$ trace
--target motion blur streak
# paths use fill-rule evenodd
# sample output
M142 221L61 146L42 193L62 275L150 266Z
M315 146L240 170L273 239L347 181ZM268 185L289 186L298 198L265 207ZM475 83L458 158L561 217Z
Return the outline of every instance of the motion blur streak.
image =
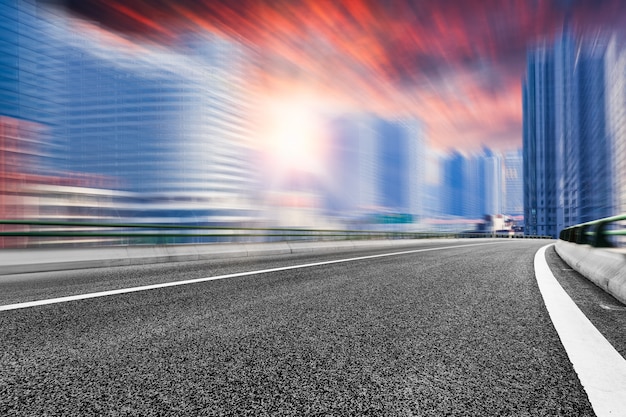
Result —
M574 26L586 31L623 25L626 5L618 0L606 1L494 1L389 1L357 0L340 2L311 0L245 1L168 1L68 0L68 8L79 15L95 20L112 29L157 42L175 42L178 35L192 31L216 32L259 47L264 56L267 88L293 88L294 84L331 94L333 104L370 110L383 115L418 116L429 126L429 137L435 146L443 148L458 147L461 135L465 147L476 148L483 144L501 149L518 146L521 127L521 112L519 80L522 76L527 45L552 34L568 14ZM492 116L485 121L484 114Z

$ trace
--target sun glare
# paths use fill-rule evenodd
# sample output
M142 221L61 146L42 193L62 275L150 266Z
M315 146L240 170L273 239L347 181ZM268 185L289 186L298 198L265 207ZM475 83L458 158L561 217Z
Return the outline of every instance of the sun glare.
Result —
M277 163L279 168L290 171L295 170L314 172L320 168L322 156L322 142L323 138L321 122L313 110L301 103L283 103L271 106L268 121L267 137L268 151L273 163Z

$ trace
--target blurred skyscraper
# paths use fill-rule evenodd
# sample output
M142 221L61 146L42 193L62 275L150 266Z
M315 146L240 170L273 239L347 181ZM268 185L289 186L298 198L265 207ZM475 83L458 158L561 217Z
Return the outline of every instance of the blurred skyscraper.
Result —
M484 180L484 161L478 156L474 154L470 154L465 159L465 167L463 175L463 187L461 203L462 203L462 217L478 219L482 217L484 213L483 211L485 204L486 188L486 184Z
M444 175L442 183L442 205L444 214L452 216L479 219L489 214L501 214L503 209L503 168L501 156L485 146L481 153L466 156L458 152L453 152L444 161Z
M0 2L0 213L2 217L79 220L111 218L150 221L169 221L202 223L252 220L259 213L251 194L257 191L250 116L254 92L248 88L250 55L243 46L216 36L184 37L176 50L138 44L83 21L72 19L60 9L42 5L34 0Z
M579 196L580 204L578 222L587 222L615 214L615 208L613 198L613 171L611 150L612 146L607 131L606 92L614 87L605 83L605 57L607 45L606 39L595 38L593 39L584 39L578 62L579 69L578 80L580 87L579 108L580 160L579 164L580 182Z
M557 231L556 215L557 207L557 168L555 164L556 141L555 128L554 53L546 46L542 46L528 53L527 60L527 71L523 87L523 140L524 162L524 208L525 230L527 234L555 235Z
M31 174L46 172L43 166L48 161L41 156L48 154L46 147L49 141L51 126L58 118L60 111L57 100L59 83L55 79L53 69L56 63L49 52L53 43L45 36L49 23L40 17L48 12L41 8L36 0L0 1L0 100L0 113L3 125L8 126L3 132L12 132L9 136L13 144L10 151L16 159L12 165L0 165L0 171L10 169L15 173ZM4 152L10 152L5 147Z
M55 28L54 10L43 6L36 0L0 1L0 217L4 219L72 220L88 218L102 218L106 207L110 207L111 195L101 188L109 186L113 183L105 177L59 169L57 162L61 152L54 134L63 112L60 96L59 62L54 52L58 48L63 48L49 35ZM50 243L59 243L59 239L1 238L0 247L25 245L35 240L37 244ZM0 226L2 230L20 231L20 226ZM90 239L82 239L83 244Z
M503 173L503 161L501 156L490 149L485 147L482 155L478 156L481 168L479 180L482 186L481 194L479 193L480 202L479 207L480 215L499 214L503 213L504 190Z
M48 58L42 50L46 48L46 40L42 33L38 7L36 1L1 1L0 7L0 218L21 219L30 214L27 206L29 186L37 182L36 173L41 172L44 152L44 142L56 105L51 99L50 89L55 87L55 83L49 79L48 68ZM11 244L10 239L0 239L0 247ZM1 230L6 230L6 226L0 226Z
M425 162L425 175L426 177L424 193L421 198L424 206L424 214L427 219L435 219L441 217L443 213L443 200L444 187L442 186L444 154L429 147L426 147Z
M55 100L58 84L53 81L52 70L55 63L49 52L53 42L46 37L46 29L50 26L47 21L39 17L48 11L40 8L36 0L22 0L18 1L0 1L0 40L0 113L4 116L44 124L52 122L58 109L58 105Z
M420 124L414 120L390 121L380 119L376 124L376 132L378 136L378 152L380 159L378 173L378 182L379 205L388 210L400 214L406 214L418 218L423 216L424 209L420 197L424 194L425 172L425 148L423 135Z
M330 186L326 193L326 209L333 214L346 214L360 216L371 212L377 203L378 196L377 177L377 137L371 122L372 118L367 115L346 115L332 121L329 127L330 135L329 166L328 173L331 180L327 182Z
M443 171L442 186L444 190L442 193L442 202L443 213L448 215L461 217L466 215L465 204L466 195L465 191L467 188L466 174L467 158L462 154L456 151L443 161L444 166Z
M383 215L387 221L397 221L402 223L417 222L425 216L426 206L424 200L426 177L426 147L421 124L416 120L387 120L369 115L348 115L334 120L330 125L330 155L329 176L333 178L332 185L327 191L328 208L336 214L353 215L361 216L375 214Z
M613 198L613 166L611 156L612 140L607 134L606 92L613 87L606 84L605 75L606 42L600 37L577 40L565 29L553 44L547 43L528 52L527 70L523 88L524 133L524 211L527 233L557 236L562 228L578 223L608 216L616 212Z
M626 213L626 51L623 47L624 41L623 37L614 36L607 47L605 72L606 82L610 87L606 93L607 111L607 135L610 141L611 164L613 168L613 195L616 214L621 213Z
M214 222L249 220L253 216L251 193L255 189L251 140L249 93L245 88L246 70L246 51L241 45L216 37L190 38L175 52L168 49L134 44L93 27L80 27L86 24L79 21L59 20L50 36L64 47L57 49L59 66L55 69L62 86L61 103L65 111L56 126L55 134L63 140L61 167L70 170L108 176L119 179L118 190L130 193L126 210L119 208L120 217L140 217L150 221Z
M504 181L505 185L504 202L504 213L513 216L522 216L524 211L523 198L523 156L521 148L520 150L506 152L504 156Z

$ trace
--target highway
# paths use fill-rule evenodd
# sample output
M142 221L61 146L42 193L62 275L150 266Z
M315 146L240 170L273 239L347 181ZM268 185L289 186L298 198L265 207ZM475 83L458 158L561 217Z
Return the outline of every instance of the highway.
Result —
M410 248L223 260L0 276L0 306L72 296L77 299L0 311L0 415L213 416L240 415L260 416L305 415L335 416L366 415L391 416L596 416L552 323L536 281L533 263L536 252L551 241L506 239L500 240L467 239L463 242L429 242ZM626 324L626 312L616 307L597 314L605 333ZM546 254L560 281L572 275L551 250ZM604 298L581 282L569 281L568 290ZM624 356L626 343L618 332L611 341ZM101 297L82 299L81 294L101 292ZM135 288L132 292L106 293L125 288ZM183 285L157 286L187 281ZM136 288L155 284L153 289Z

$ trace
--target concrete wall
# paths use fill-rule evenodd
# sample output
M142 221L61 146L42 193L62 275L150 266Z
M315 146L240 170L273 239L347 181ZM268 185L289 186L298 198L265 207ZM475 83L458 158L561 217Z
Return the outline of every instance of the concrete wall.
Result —
M556 251L563 260L574 269L616 298L621 302L626 304L626 252L620 249L595 248L588 245L580 245L560 240L556 243Z
M88 268L135 265L168 262L190 261L275 255L298 253L351 251L357 249L396 248L413 246L428 243L434 239L403 239L401 240L358 240L303 242L243 243L191 245L122 246L90 248L40 249L5 249L0 251L0 275ZM445 239L451 244L460 239Z

